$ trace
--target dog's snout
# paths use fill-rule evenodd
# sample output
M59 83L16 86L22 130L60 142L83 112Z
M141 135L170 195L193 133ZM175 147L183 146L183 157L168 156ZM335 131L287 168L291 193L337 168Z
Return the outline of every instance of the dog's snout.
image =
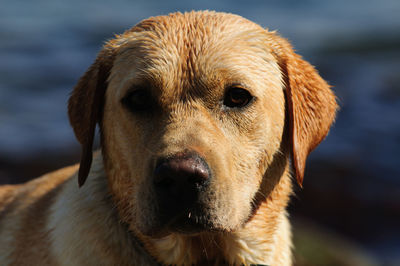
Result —
M168 220L194 207L199 198L201 191L205 189L209 183L211 178L211 172L205 160L196 154L188 154L179 154L172 157L159 159L154 171L154 179L153 181L156 194L160 209L160 213L164 218Z

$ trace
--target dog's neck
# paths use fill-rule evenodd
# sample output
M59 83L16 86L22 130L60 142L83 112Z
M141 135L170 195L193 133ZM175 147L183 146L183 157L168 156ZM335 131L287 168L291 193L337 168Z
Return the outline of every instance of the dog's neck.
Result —
M267 199L261 202L253 217L241 228L233 232L225 233L204 233L193 236L182 235L174 233L159 239L154 239L142 236L138 236L143 243L145 248L151 256L163 264L182 265L219 265L224 262L233 265L246 265L255 264L278 265L291 265L291 245L290 226L287 218L285 209L291 192L291 182L287 168L282 177Z

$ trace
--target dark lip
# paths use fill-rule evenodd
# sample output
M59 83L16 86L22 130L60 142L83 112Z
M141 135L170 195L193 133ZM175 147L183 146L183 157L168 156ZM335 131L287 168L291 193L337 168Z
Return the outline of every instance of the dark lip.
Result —
M181 233L192 233L199 232L211 229L210 225L203 209L192 206L170 220L165 226L171 231L175 231Z
M197 208L192 206L192 208L187 209L171 219L169 219L166 221L159 220L159 223L148 231L143 233L150 237L159 239L167 236L171 234L178 234L188 236L195 236L199 235L203 233L229 233L233 231L233 229L222 228L217 226L211 222L212 220L204 209L198 206Z
M166 235L172 233L176 233L184 235L197 235L204 232L210 232L219 231L212 225L204 212L199 209L194 208L190 208L183 212L166 222L161 222L160 226L157 231L161 233L162 235Z
M207 219L203 218L206 216L199 210L196 210L189 208L174 217L166 219L163 219L163 216L159 217L157 225L152 228L148 231L142 233L148 236L155 238L161 238L166 236L172 233L176 233L184 235L195 235L199 234L203 232L208 232L213 231L213 228Z

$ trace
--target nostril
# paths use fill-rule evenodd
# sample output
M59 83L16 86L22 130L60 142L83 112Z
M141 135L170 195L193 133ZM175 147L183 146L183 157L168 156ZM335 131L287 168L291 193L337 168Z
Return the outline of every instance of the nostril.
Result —
M171 171L170 167L169 166L166 162L164 162L162 163L156 167L154 174L154 184L158 187L166 187L171 186L174 182L173 175L174 175Z
M174 182L172 178L168 177L162 177L158 178L155 178L154 183L156 186L161 187L166 187L171 186Z

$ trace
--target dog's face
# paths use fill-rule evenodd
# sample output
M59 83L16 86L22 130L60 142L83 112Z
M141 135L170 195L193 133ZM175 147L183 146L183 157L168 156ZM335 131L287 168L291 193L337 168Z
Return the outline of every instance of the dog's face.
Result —
M112 69L106 94L103 122L103 144L113 169L127 169L123 172L119 170L110 178L114 193L124 202L128 200L132 204L125 213L142 232L148 233L164 229L188 232L204 229L231 230L244 223L251 213L253 201L261 183L263 175L274 154L279 151L284 125L285 103L280 70L277 62L265 44L267 36L262 29L254 27L249 32L249 27L241 29L226 22L214 27L205 21L203 26L195 21L180 23L166 19L168 27L154 23L154 29L131 33L124 44L119 47Z
M75 89L70 101L70 118L78 138L82 142L86 156L90 156L92 136L96 122L100 122L103 154L110 187L122 219L142 234L159 236L174 232L191 234L203 231L232 231L246 223L257 209L260 199L265 200L280 178L279 171L284 169L291 150L296 175L301 182L306 156L325 136L333 119L336 106L333 95L314 69L293 53L289 45L274 33L268 32L257 25L238 16L208 12L202 13L176 14L146 20L109 43ZM85 155L80 168L86 167ZM81 177L88 170L81 170Z

